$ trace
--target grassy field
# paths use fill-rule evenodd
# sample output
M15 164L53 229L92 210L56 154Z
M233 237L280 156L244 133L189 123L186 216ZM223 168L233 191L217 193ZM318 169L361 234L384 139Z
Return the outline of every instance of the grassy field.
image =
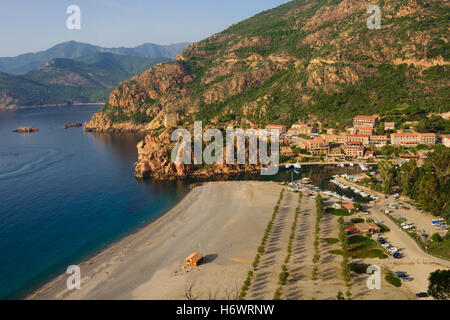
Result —
M355 214L355 212L349 212L343 209L328 208L327 207L326 212L332 214L336 216L350 216Z

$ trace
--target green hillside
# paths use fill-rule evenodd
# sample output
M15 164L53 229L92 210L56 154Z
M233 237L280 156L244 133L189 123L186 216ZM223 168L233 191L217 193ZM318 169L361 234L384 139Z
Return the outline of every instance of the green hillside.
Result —
M175 112L187 123L195 119L241 125L275 123L291 124L299 119L316 118L333 125L347 123L357 113L390 115L450 110L448 33L449 25L449 5L447 1L413 0L372 1L336 0L297 0L258 14L202 41L190 45L175 62L153 68L123 83L113 91L102 112L113 121L126 121L138 113L148 114L147 121L155 121L156 128L165 113ZM365 10L372 4L378 4L382 12L382 29L369 31L366 22L369 16Z
M73 60L69 59L55 59L22 76L15 76L1 73L0 80L0 107L21 106L31 106L53 104L62 104L98 102L107 100L108 94L111 89L122 81L147 69L155 64L170 61L166 58L148 58L121 56L109 53L96 53L91 55L81 57Z

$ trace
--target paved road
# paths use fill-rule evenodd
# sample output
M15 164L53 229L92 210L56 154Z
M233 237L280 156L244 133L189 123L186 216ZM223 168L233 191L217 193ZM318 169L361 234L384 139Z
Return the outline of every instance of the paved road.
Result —
M430 273L438 269L450 269L450 261L449 261L432 256L423 251L411 237L404 231L399 229L397 225L385 214L380 211L386 209L388 204L394 202L393 197L378 202L368 210L372 215L363 217L369 217L375 220L383 220L385 225L391 229L384 237L393 245L400 248L403 258L397 260L389 258L387 265L395 269L391 271L406 271L415 280L404 284L415 293L425 291L427 291L428 283L428 277ZM421 229L419 225L417 229Z

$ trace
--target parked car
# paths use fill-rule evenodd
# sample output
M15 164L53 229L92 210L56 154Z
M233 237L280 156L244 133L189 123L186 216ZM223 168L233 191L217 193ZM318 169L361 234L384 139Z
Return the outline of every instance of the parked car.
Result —
M407 273L402 271L398 271L394 272L395 275L399 277L406 277L407 275Z
M401 257L402 257L400 253L396 252L397 253L393 253L392 257L395 259L401 259Z
M381 220L376 220L375 223L377 224L381 224L385 221Z
M391 245L390 244L386 242L382 244L382 247L387 248Z
M402 277L399 279L403 282L409 282L413 280L412 278L408 277Z
M371 237L374 238L379 237L379 234L375 233L376 234L372 234Z
M418 298L425 298L429 297L428 293L424 292L419 292L421 293L417 293L416 296Z
M406 210L410 210L410 208L405 206L402 206L401 209Z
M370 215L372 213L368 212L363 212L363 215Z
M391 246L392 247L388 247L388 251L393 253L398 251L399 249L397 247Z

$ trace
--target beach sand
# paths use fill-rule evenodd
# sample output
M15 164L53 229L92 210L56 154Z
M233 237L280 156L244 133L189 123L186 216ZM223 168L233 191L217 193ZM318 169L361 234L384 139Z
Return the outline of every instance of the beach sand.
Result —
M178 205L154 222L81 264L81 290L67 290L66 285L68 274L62 275L30 295L27 299L177 299L186 299L186 295L201 299L236 299L243 281L251 267L252 262L282 187L272 182L245 181L247 182L236 182L213 183L194 188ZM199 251L205 255L205 262L198 267L183 268L185 259L190 253Z

